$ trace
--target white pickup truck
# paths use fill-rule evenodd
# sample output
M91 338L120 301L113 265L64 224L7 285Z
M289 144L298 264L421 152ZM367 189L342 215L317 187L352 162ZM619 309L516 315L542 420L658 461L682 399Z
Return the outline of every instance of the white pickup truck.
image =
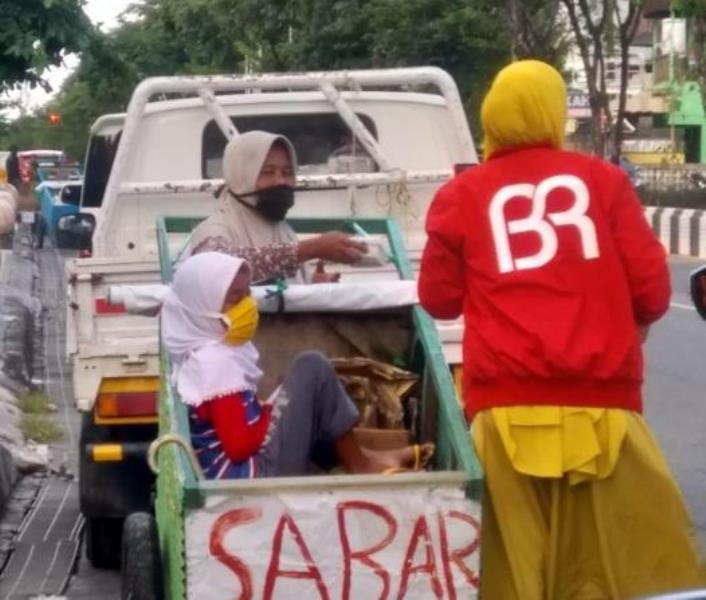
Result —
M159 282L156 221L159 216L205 217L215 209L214 191L222 184L221 157L228 138L256 128L286 135L294 144L299 160L298 191L291 217L345 218L391 216L399 219L409 257L416 266L425 241L424 219L434 192L458 170L477 163L477 156L457 88L450 75L434 67L400 69L258 75L153 78L143 81L134 92L126 114L101 117L93 127L89 141L81 213L62 218L58 228L75 234L78 247L90 248L92 254L67 263L68 294L67 345L72 360L76 407L84 413L81 447L80 484L81 506L87 522L87 553L96 567L117 564L121 522L126 514L147 508L151 478L144 462L144 449L156 432L156 398L159 386L157 319L129 313L106 298L110 286ZM447 362L460 363L461 323L439 324ZM390 278L396 271L391 267L343 269L343 280ZM177 234L168 241L175 255L188 239Z

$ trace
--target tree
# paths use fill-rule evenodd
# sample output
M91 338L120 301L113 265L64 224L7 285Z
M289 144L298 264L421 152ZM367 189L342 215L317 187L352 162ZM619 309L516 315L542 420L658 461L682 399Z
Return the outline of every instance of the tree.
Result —
M625 112L629 66L629 48L635 35L642 13L642 0L562 0L567 12L576 43L580 52L586 73L589 99L592 115L593 152L604 157L607 150L612 154L620 154L622 143L622 124ZM606 88L606 58L613 48L616 35L619 46L620 66L620 82L618 108L614 120L610 107L610 100ZM613 135L608 148L607 131L613 130Z
M507 9L509 17L509 26L511 33L511 54L513 59L517 60L531 58L542 60L560 68L563 64L566 54L571 43L570 31L561 12L561 0L507 0Z
M372 3L369 20L372 66L397 66L431 64L445 69L455 78L470 115L475 120L482 97L492 76L509 61L509 38L502 8L497 3L484 0L418 0L414 3L403 0L379 0Z
M180 39L187 40L190 55L205 59L220 57L232 70L277 71L317 70L403 66L433 64L448 70L455 78L473 116L491 76L509 57L509 40L503 12L492 0L321 0L150 0L153 7L171 20ZM205 18L207 35L194 30L194 23L202 27Z
M241 49L243 32L248 16L242 14L242 0L142 0L141 4L134 5L134 15L139 16L143 34L146 40L159 39L157 52L153 52L156 60L162 63L163 75L177 72L198 73L236 72L243 70L244 56ZM176 41L177 47L170 47Z
M260 71L291 71L386 67L432 64L446 69L455 77L471 115L475 118L480 100L493 73L508 60L509 37L504 13L493 0L295 0L143 0L136 10L141 15L141 28L170 32L171 39L177 39L184 53L182 66L166 65L162 73L186 72L197 73Z
M37 125L27 129L37 140L50 141L62 132L72 153L82 152L91 122L100 114L125 110L131 93L137 83L146 76L223 72L320 70L435 64L449 71L456 79L472 118L476 117L481 99L493 74L508 60L509 33L504 12L491 0L291 0L138 0L120 26L108 34L97 33L90 38L83 49L79 68L67 81L58 96L36 116ZM49 109L62 114L62 126L51 130L46 125L46 113ZM18 132L10 126L9 139Z
M169 74L183 71L187 56L180 40L158 20L143 18L136 22L128 21L106 34L96 30L86 39L81 55L80 65L69 77L58 94L45 106L37 110L35 114L9 124L2 138L3 146L15 142L22 147L36 147L45 146L63 148L73 157L81 157L85 149L90 126L99 115L112 112L121 112L125 110L133 89L140 80L150 75ZM50 126L47 122L47 112L61 113L63 123L59 126Z
M618 156L622 155L623 127L623 121L626 110L627 96L627 89L629 74L629 49L635 36L638 26L642 17L642 2L638 0L630 0L621 12L620 2L615 2L613 6L618 35L620 55L620 83L618 105L613 129L612 154Z
M82 49L89 36L91 27L89 21L81 7L81 0L0 0L0 13L4 19L0 32L0 93L17 83L27 81L34 85L47 85L41 78L42 71L50 65L60 65L65 52L76 52Z
M675 0L672 5L677 14L690 19L691 23L691 30L693 33L691 44L691 50L693 58L694 72L700 84L703 96L706 98L706 3L702 0Z

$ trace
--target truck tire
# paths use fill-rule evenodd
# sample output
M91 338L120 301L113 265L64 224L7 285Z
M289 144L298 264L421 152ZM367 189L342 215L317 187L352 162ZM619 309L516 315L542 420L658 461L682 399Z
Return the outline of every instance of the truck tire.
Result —
M121 551L121 536L123 524L123 519L103 518L86 518L84 532L85 549L87 558L94 568L101 569L120 569Z
M59 229L60 228L56 227L55 228L56 245L57 249L72 249L72 238L70 233Z
M161 564L155 519L151 514L139 512L130 515L125 519L122 540L122 559L121 596L122 600L159 600L163 599Z
M135 512L150 511L154 478L145 461L126 461L115 463L96 463L90 459L88 448L91 444L106 443L116 443L152 440L156 435L156 427L134 427L105 427L94 424L92 413L84 413L82 417L79 463L79 501L80 509L85 518L85 534L86 556L95 568L118 568L120 563L123 523L126 516Z

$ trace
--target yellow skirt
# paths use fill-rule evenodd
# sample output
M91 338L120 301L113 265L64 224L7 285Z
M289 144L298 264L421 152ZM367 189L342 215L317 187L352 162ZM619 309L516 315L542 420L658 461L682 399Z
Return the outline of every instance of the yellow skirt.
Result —
M484 503L481 564L481 599L490 600L628 599L637 596L703 586L706 582L698 556L694 531L682 498L664 458L641 415L623 410L575 409L561 407L517 408L484 410L473 420L472 431L477 452L485 471L486 498Z

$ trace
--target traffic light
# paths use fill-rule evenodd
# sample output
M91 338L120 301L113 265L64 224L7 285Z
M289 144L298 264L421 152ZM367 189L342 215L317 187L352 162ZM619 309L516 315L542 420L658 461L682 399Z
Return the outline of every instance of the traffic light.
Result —
M61 122L61 115L57 112L49 112L47 116L49 124L52 125L59 125Z

